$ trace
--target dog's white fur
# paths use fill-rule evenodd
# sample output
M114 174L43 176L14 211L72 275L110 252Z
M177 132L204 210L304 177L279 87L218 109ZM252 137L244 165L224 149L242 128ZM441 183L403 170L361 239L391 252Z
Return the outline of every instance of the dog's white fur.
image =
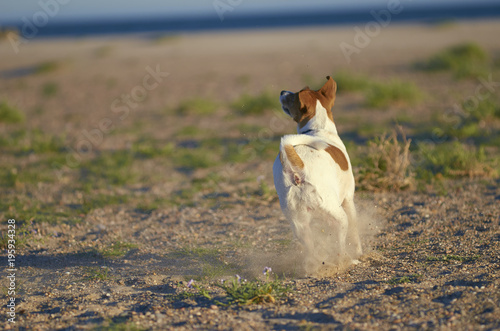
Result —
M285 216L291 223L295 235L304 247L307 259L306 268L314 270L322 263L329 263L321 259L336 257L342 261L347 260L357 262L356 258L362 255L362 250L358 232L354 199L355 183L349 158L346 149L337 132L331 111L335 99L336 83L328 76L327 81L319 91L313 91L307 88L295 93L282 91L280 101L284 111L298 123L298 134L285 136L281 139L280 152L273 165L274 184L278 194L281 208ZM328 232L338 248L337 252L325 252L317 251L333 245L322 245L316 242L312 228L319 222L325 222Z

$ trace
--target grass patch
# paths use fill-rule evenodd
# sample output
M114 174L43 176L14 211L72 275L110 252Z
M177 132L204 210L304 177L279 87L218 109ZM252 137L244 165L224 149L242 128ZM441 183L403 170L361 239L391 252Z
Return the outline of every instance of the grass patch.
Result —
M470 104L466 102L462 103L462 108L467 115L467 119L475 122L491 120L496 117L496 118L500 118L500 105L492 100L492 98L488 98L478 102L477 104Z
M0 249L8 249L8 241L14 239L15 241L15 246L17 250L19 250L34 242L38 242L41 240L35 238L35 231L29 223L25 222L17 222L15 225L15 236L9 235L7 230L6 232L0 234Z
M117 241L112 243L108 246L98 251L99 255L103 258L111 259L124 257L126 255L132 250L137 248L139 246L138 245L131 243L121 241Z
M132 151L135 157L144 158L149 158L171 156L174 150L174 143L169 143L161 144L155 140L147 138L143 138L133 143L132 147Z
M219 107L217 103L209 99L196 97L196 98L189 99L180 103L175 112L182 115L192 114L193 115L210 115L216 112Z
M32 152L37 154L54 153L58 153L62 152L65 148L64 142L65 138L62 136L56 136L45 133L39 130L32 130L28 135L28 142L23 148L23 152Z
M414 66L418 69L431 72L438 71L451 71L455 77L460 79L462 78L475 77L484 73L487 72L488 62L488 56L485 50L483 50L477 43L464 43L447 48L431 57L427 61L419 62Z
M469 177L495 177L497 173L494 162L488 159L483 147L468 146L456 141L452 142L437 144L423 143L419 143L416 150L418 165L416 169L418 178L430 179L435 175L448 178Z
M208 168L214 166L218 164L218 155L212 152L212 150L204 148L175 148L172 154L171 159L176 167L181 168L188 171L193 170L200 168Z
M17 198L6 200L5 198L0 204L0 211L4 211L7 218L14 218L20 224L25 222L31 224L31 222L41 223L56 224L63 222L70 223L74 223L79 211L69 209L54 204L42 203L38 201L26 200L22 200L16 197Z
M266 110L279 109L281 108L279 101L279 95L268 92L270 91L265 91L261 93L253 96L248 94L244 94L238 99L232 102L231 109L238 112L243 115L256 115L263 114Z
M42 74L49 73L53 72L57 70L61 67L61 64L55 61L48 61L39 64L35 67L34 72L37 74Z
M59 89L59 87L57 83L52 82L48 82L43 85L42 86L41 92L42 96L46 97L50 97L54 96L58 93Z
M252 161L258 158L259 159L272 160L276 157L280 142L279 137L275 138L274 137L269 140L252 139L247 142L237 143L228 143L224 144L225 148L224 149L223 161L233 163L242 163Z
M167 201L170 204L176 206L182 205L193 206L195 205L195 197L201 193L204 193L203 199L210 199L218 201L220 200L220 196L224 193L219 192L215 192L217 187L219 183L223 182L226 179L217 173L211 173L206 176L202 178L193 178L188 186L179 190L178 190L171 195L171 199Z
M103 281L108 280L112 278L112 276L109 270L109 268L105 267L86 267L84 270L86 280L95 281Z
M4 151L8 151L21 156L31 153L39 154L56 153L62 153L65 149L65 137L61 135L62 136L53 135L45 133L39 129L35 129L31 131L27 131L23 129L10 132L4 136L0 136L0 147L4 148Z
M65 143L64 145L65 137L63 136L57 136L45 133L39 129L35 129L31 131L26 131L25 129L11 132L6 136L0 136L0 147L3 147L13 153L23 155L29 153L41 154L54 153L59 153L65 150Z
M428 256L426 257L426 261L433 262L450 262L454 261L461 262L468 262L477 260L479 257L478 255L470 256L471 257L455 255L448 254L441 256Z
M187 125L189 126L182 127L177 133L177 136L186 136L191 137L200 135L200 134L205 132L205 131L200 129L199 127L191 125Z
M79 213L84 214L88 214L93 210L103 208L107 206L123 204L129 202L129 197L124 195L110 195L98 194L90 197L85 196L82 205L77 209Z
M18 109L14 107L9 105L6 101L2 101L1 103L0 101L0 123L4 123L15 124L24 122L25 118L24 114Z
M423 94L414 83L408 82L403 82L394 80L386 84L378 83L372 84L365 94L365 104L370 107L379 108L387 107L393 105L398 105L402 106L409 105L413 105L419 102L422 98Z
M136 173L132 171L132 167L134 160L134 156L132 152L120 150L120 151L102 153L102 154L93 159L81 164L80 171L80 182L93 187L105 186L109 185L116 186L125 185L133 183L137 178Z
M413 175L410 169L410 151L411 139L407 139L401 127L397 127L390 136L385 134L368 143L369 150L363 161L358 169L358 186L360 189L373 191L388 190L401 190L413 187ZM398 131L401 136L401 142L398 138Z
M422 275L418 274L411 274L411 275L399 277L395 277L389 280L388 283L393 285L409 283L420 283L420 282L423 277Z
M377 82L365 77L351 74L347 72L339 72L334 78L337 83L337 92L352 92L359 91L364 93L365 97L365 106L373 108L381 108L393 105L400 106L405 106L417 104L423 98L424 94L414 83L395 80L385 83Z
M26 166L21 168L13 167L6 167L0 166L0 184L5 187L12 188L20 188L25 187L25 184L34 185L41 183L52 183L56 181L51 168L49 168L47 164L30 164Z
M439 126L434 128L434 132L441 137L454 137L459 139L476 138L486 141L492 136L490 130L495 125L496 120L500 118L500 105L490 98L472 104L465 102L461 104L461 112L445 118L437 118L436 120L440 122Z
M109 322L108 323L108 324L95 327L90 330L95 331L144 331L148 329L146 329L138 326L132 322L122 321L124 322L116 321L118 322L113 321ZM113 318L114 319L117 317Z
M239 277L234 277L222 283L223 284L216 284L225 291L227 302L225 305L231 305L235 304L240 305L244 305L268 303L274 303L286 296L287 293L291 291L291 288L283 284L277 277L273 280L270 280L269 274L266 274L266 280L264 281L257 280L253 281L248 281L244 280Z

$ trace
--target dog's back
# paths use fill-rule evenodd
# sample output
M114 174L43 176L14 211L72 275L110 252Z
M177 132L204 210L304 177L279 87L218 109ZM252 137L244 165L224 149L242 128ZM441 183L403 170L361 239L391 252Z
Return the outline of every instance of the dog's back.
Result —
M325 149L318 149L305 144L288 147L288 152L280 152L280 154L276 159L273 168L273 172L275 183L275 187L281 187L285 189L278 191L279 198L282 205L282 209L296 210L300 208L308 208L310 212L315 207L319 208L323 203L341 205L347 195L354 195L354 178L351 176L345 176L344 172L351 171L348 158L341 148L327 144ZM293 154L292 158L282 156L287 154ZM285 147L282 142L280 150L284 151ZM296 162L304 166L299 167Z

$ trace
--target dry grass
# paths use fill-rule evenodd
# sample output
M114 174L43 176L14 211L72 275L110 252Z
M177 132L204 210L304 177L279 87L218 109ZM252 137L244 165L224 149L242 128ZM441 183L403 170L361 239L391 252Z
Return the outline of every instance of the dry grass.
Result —
M357 176L359 189L372 191L397 191L412 188L414 185L414 176L410 169L410 151L411 139L407 138L401 126L397 126L390 135L384 134L374 140L369 142L369 148L367 156ZM401 136L401 141L397 138Z

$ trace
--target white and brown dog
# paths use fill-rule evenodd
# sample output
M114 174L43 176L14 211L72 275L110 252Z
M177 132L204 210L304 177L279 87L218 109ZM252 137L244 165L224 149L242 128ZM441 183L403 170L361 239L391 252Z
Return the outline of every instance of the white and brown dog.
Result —
M356 211L354 201L355 183L349 158L345 147L338 134L331 111L334 104L337 86L335 81L330 76L322 88L317 91L312 90L307 87L296 93L285 91L281 91L280 100L283 109L298 125L296 135L286 135L281 139L280 152L274 163L273 170L275 187L279 197L281 208L286 218L291 222L294 233L304 247L306 256L306 270L315 271L319 265L349 261L356 262L362 251L357 225ZM320 237L313 229L318 224L334 245L317 242ZM323 250L335 247L335 251L326 252Z

